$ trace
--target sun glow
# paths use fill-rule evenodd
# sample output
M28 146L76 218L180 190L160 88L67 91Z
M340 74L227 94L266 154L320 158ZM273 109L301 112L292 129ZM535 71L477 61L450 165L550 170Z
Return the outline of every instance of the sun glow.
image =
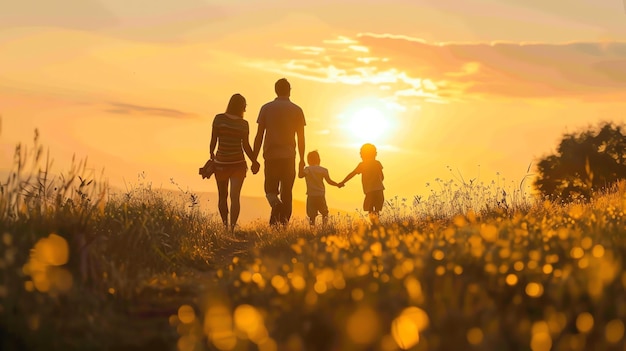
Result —
M391 111L387 111L384 107L379 107L372 104L359 104L357 107L350 109L340 117L344 120L343 125L348 135L350 135L352 140L359 143L380 141L389 134L392 124Z

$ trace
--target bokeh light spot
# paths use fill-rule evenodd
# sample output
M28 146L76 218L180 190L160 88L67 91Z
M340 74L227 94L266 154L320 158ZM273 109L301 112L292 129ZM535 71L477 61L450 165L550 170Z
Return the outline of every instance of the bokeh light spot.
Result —
M483 332L480 328L475 327L470 329L469 329L466 334L467 341L472 345L478 345L482 343L484 337Z
M378 316L374 310L367 306L361 306L347 318L346 331L351 340L357 344L364 345L372 342L378 338L380 330Z
M540 284L535 282L531 282L526 285L525 291L528 296L535 298L540 297L543 293L543 286Z
M607 341L614 344L619 342L623 339L625 329L624 324L620 319L614 319L607 323L605 327L605 336Z
M579 314L577 318L576 319L576 326L578 330L582 333L586 333L590 332L593 327L594 323L594 319L592 315L588 312L584 312L584 313Z
M511 286L512 286L516 285L518 281L518 277L514 274L510 273L512 274L508 274L505 279L507 284Z
M196 318L194 309L189 305L183 305L179 307L178 312L177 314L179 319L182 323L187 324L192 323L195 319Z

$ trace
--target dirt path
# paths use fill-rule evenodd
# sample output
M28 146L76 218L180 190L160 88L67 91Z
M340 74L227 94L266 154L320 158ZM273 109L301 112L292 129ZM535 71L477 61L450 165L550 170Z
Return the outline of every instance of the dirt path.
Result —
M224 268L233 262L234 256L244 259L250 255L256 242L255 238L247 239L231 238L220 242L220 246L214 253L215 261L205 270L192 268L180 275L167 275L152 278L145 282L131 300L123 302L123 314L119 316L119 323L124 326L120 331L119 337L120 345L115 346L115 350L174 350L179 336L175 327L171 326L169 320L171 316L177 315L179 307L186 304L197 305L203 293L219 283L216 274L218 269Z

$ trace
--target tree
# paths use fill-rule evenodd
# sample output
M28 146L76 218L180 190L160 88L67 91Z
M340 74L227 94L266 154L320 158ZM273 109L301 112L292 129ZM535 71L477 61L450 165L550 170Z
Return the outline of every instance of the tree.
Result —
M569 201L582 198L587 200L591 198L593 192L603 189L626 177L626 137L624 125L617 125L611 122L603 122L597 128L564 135L557 149L557 153L549 155L539 161L538 166L538 176L534 183L535 187L545 196Z

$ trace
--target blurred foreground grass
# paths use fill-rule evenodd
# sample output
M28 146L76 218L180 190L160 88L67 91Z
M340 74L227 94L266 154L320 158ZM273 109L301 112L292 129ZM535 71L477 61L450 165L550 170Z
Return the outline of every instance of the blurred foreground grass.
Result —
M306 223L293 223L281 230L258 223L241 228L235 235L222 232L218 218L197 209L194 194L181 191L179 198L166 197L141 180L128 191L116 195L80 161L62 175L52 176L51 165L36 137L33 148L16 147L13 171L0 190L0 318L2 350L390 350L624 350L624 324L626 320L626 274L623 270L626 191L624 182L587 203L561 204L531 200L519 189L503 189L496 185L437 181L440 187L427 198L389 200L379 226L369 226L360 216L332 218L327 227L311 229Z

